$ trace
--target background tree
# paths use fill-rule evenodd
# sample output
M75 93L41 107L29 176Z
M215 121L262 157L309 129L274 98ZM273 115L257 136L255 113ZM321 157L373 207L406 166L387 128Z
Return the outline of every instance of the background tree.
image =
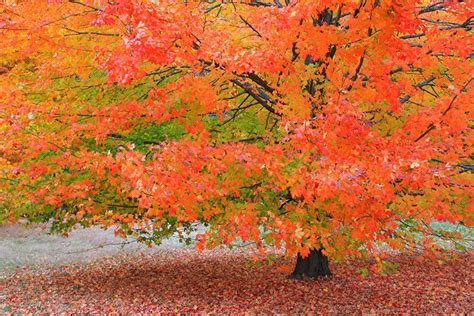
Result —
M472 76L472 1L217 1L25 1L15 6L2 6L0 25L2 39L0 81L1 157L8 163L1 187L2 219L25 217L33 221L53 221L53 231L66 231L77 225L117 226L116 234L131 235L145 242L157 242L177 231L190 232L197 221L210 225L207 233L198 235L198 248L232 244L237 240L254 242L259 250L270 245L284 248L288 254L299 254L293 277L330 275L327 256L336 259L363 256L379 243L398 249L412 250L420 241L426 250L437 250L433 237L447 237L458 246L459 233L433 230L432 220L472 225Z

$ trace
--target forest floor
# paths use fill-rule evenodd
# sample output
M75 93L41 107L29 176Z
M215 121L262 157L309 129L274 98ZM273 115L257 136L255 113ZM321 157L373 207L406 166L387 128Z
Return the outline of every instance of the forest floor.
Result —
M358 272L360 268L368 267L368 262L334 263L330 266L334 276L324 279L299 281L287 280L288 268L294 261L277 257L269 264L255 261L250 248L240 248L232 250L220 249L199 253L193 249L181 247L174 238L159 247L150 248L134 243L122 245L123 240L114 237L113 232L95 228L75 231L66 239L45 234L40 228L21 228L17 226L0 226L0 314L27 313L51 313L55 314L88 313L141 313L164 312L206 313L325 314L451 314L474 313L474 255L470 253L459 255L453 254L449 260L427 260L416 257L393 256L390 260L399 264L398 270L388 275L368 274L364 277Z

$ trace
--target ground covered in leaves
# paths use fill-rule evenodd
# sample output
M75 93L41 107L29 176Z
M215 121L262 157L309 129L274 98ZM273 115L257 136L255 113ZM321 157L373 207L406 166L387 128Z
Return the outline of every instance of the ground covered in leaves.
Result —
M293 281L286 278L288 272L278 268L292 263L285 259L275 260L271 266L253 261L247 248L235 250L218 250L201 253L188 249L166 249L141 255L128 253L101 258L91 262L52 267L42 269L23 267L0 280L0 313L9 312L93 313L186 312L245 313L306 313L337 314L366 313L389 314L410 312L420 314L432 313L443 314L473 312L474 292L474 256L470 254L461 255L441 264L436 261L423 261L416 258L393 257L400 265L398 271L386 276L370 274L364 277L357 272L364 263L332 264L334 276L328 279L301 281Z

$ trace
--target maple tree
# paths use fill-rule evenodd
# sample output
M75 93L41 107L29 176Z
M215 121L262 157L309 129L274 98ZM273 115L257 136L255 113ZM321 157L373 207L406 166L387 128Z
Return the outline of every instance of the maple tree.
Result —
M176 232L191 232L198 221L209 226L206 232L197 236L199 248L233 244L237 241L252 242L261 250L268 246L283 247L288 254L299 254L293 277L329 275L328 257L338 260L364 255L380 244L406 251L421 242L426 250L437 250L436 237L447 238L460 247L458 232L436 231L430 224L435 220L472 226L472 79L472 49L473 1L365 1L277 1L170 1L85 1L64 1L26 1L1 6L0 94L1 220L24 218L34 221L52 221L54 231L66 232L77 225L115 226L117 235L131 235L144 242L158 242Z

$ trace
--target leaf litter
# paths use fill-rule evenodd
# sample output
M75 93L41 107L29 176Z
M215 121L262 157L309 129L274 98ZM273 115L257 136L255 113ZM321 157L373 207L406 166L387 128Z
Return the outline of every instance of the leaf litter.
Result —
M293 264L293 260L280 257L273 260L271 265L256 261L248 248L230 250L218 249L199 253L192 249L166 249L151 253L134 254L128 253L105 257L89 262L40 269L27 267L18 268L14 273L0 280L0 313L47 313L56 314L85 313L207 313L230 314L271 314L275 313L292 314L298 313L313 314L401 314L405 313L430 314L472 313L474 298L474 260L472 254L453 254L449 260L438 261L409 256L394 255L389 260L398 264L398 269L386 276L369 272L363 275L359 272L368 266L368 262L332 263L331 268L335 275L324 279L296 281L287 279L288 269Z

